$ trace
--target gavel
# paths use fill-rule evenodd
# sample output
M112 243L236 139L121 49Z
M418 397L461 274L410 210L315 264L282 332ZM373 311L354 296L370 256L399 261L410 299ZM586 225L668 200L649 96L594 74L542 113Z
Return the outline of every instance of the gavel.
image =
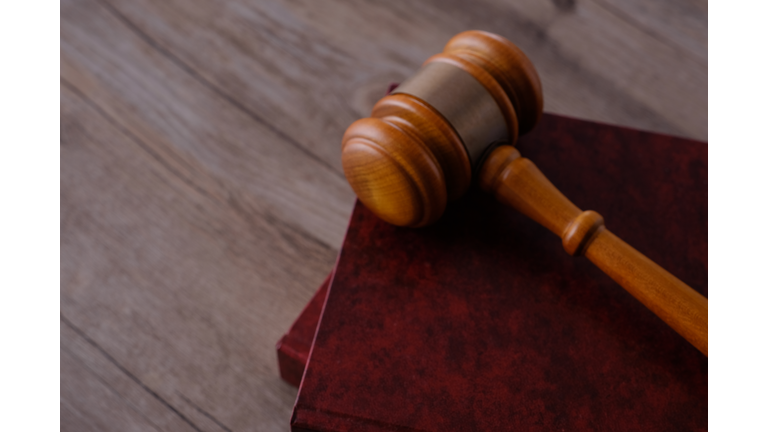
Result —
M342 140L342 163L345 176L361 202L383 220L398 226L419 227L435 222L444 212L447 202L458 198L466 192L474 177L484 191L493 193L500 202L511 206L559 236L566 252L573 256L585 256L604 272L704 354L708 355L708 300L697 292L606 229L602 216L593 210L582 211L568 200L539 170L514 147L519 135L532 130L541 117L543 109L542 86L533 64L519 48L501 36L481 31L467 31L454 36L440 53L429 58L416 73L375 104L370 117L356 121L346 131Z

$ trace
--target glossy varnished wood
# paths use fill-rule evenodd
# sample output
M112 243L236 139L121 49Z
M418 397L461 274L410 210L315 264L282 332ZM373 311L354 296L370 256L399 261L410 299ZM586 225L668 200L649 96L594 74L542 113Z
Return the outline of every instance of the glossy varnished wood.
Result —
M407 226L424 226L437 220L445 209L447 199L446 178L435 154L428 145L436 140L423 140L420 135L409 133L399 127L406 123L405 119L397 124L373 117L359 120L352 124L343 137L342 162L347 179L360 200L373 210L383 219L396 225ZM422 132L440 131L436 127Z
M423 68L418 71L421 81L408 81L402 86L410 89L408 93L387 96L377 104L370 117L356 121L347 130L342 140L342 163L346 177L359 199L384 220L399 226L420 227L436 221L444 211L448 196L455 199L466 189L471 173L469 162L478 165L489 142L470 142L468 132L495 129L506 132L495 138L514 144L518 136L518 112L512 100L525 110L538 110L534 112L521 111L529 126L541 116L541 86L535 69L525 55L510 42L488 32L468 31L454 36L442 52L427 59L424 65L445 64L456 73L442 73L433 68ZM467 103L480 100L501 111L496 117L472 111ZM456 84L450 78L476 80L469 94L460 91L454 98L451 91ZM436 81L441 84L424 93L419 83L430 83ZM488 124L488 118L495 118L504 124ZM501 56L503 61L491 59L496 55ZM472 151L479 145L480 151ZM435 95L434 88L441 92Z
M382 99L373 107L372 116L397 125L411 135L422 136L426 142L431 144L430 150L443 170L450 174L445 176L447 200L454 200L463 195L468 189L471 179L471 168L469 160L460 139L454 130L433 110L421 101L407 95L395 94Z
M66 0L61 2L61 429L67 431L141 430L286 431L296 390L279 379L273 346L304 306L334 263L355 197L342 174L339 142L347 126L367 115L391 82L402 82L455 34L471 28L491 31L515 42L536 64L546 96L547 111L701 139L707 138L707 11L702 2L626 1L409 2L398 0L381 3L336 1L212 2L199 0Z
M500 146L491 153L480 172L479 179L482 188L492 193L502 202L516 209L562 238L564 248L568 254L585 256L704 354L708 355L708 302L706 298L617 237L606 228L603 218L594 211L582 211L557 190L529 159L521 157L519 151L510 146Z

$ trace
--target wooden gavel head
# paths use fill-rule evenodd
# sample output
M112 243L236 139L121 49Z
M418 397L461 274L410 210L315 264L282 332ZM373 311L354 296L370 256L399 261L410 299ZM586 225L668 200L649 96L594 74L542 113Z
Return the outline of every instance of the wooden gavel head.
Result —
M356 121L347 129L342 142L342 163L346 178L363 204L384 220L395 225L417 227L433 223L443 214L447 202L464 194L489 151L499 142L514 145L519 134L529 132L541 117L543 105L541 85L537 72L523 52L508 40L487 32L467 31L453 37L441 53L429 58L417 72L374 106L371 117Z

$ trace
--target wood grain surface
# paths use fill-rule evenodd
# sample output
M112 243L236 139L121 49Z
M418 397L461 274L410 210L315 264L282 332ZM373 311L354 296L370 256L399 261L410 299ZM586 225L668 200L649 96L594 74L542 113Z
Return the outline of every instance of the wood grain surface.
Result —
M519 211L561 238L564 249L570 256L585 256L593 263L706 356L708 352L708 299L625 242L607 229L603 217L593 210L583 211L577 207L554 186L531 160L523 157L517 149L508 145L502 145L493 150L484 163L478 175L478 182L483 189L493 194L501 202Z
M69 431L136 430L206 431L287 430L296 390L279 379L274 346L332 267L355 199L340 169L340 142L347 125L369 113L390 82L402 82L455 34L468 29L491 30L517 43L533 61L542 79L546 111L704 140L707 136L707 1L586 0L445 2L237 1L62 0L61 5L60 53L61 93L61 429Z

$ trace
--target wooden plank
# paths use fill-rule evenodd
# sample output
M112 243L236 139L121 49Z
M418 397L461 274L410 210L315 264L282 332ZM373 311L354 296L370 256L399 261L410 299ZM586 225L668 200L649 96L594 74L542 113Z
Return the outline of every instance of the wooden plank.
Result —
M97 431L114 430L158 431L165 430L193 431L200 430L198 419L191 419L179 412L135 377L97 344L71 323L62 317L61 324L61 407L62 411L61 430ZM109 416L99 415L110 412Z
M589 101L584 111L574 110L576 101L567 101L561 105L560 101L550 98L545 107L554 112L706 140L707 134L707 63L687 50L682 49L617 14L615 8L608 8L596 1L581 1L574 9L563 11L547 3L529 0L513 3L519 8L516 12L526 16L546 29L542 50L533 49L532 59L537 66L550 64L549 56L555 56L552 68L540 67L546 92ZM622 119L612 120L614 110ZM545 54L549 48L556 51L551 54ZM595 92L597 96L590 96L584 92ZM558 67L561 71L548 77ZM537 53L545 55L539 62ZM623 95L617 99L611 92ZM571 68L578 72L567 72Z
M330 247L337 248L341 241L354 197L341 172L325 165L313 155L274 129L270 123L236 107L225 97L196 79L166 55L138 36L104 7L91 1L69 1L62 3L61 24L61 73L63 79L84 94L149 146L154 154L181 176L190 181L207 171L226 192L218 198L238 202L239 197L226 196L239 189L261 202L262 215L311 235Z
M169 163L151 152L148 144L115 126L118 121L99 111L98 107L64 85L62 89L61 210L61 309L63 317L79 329L142 383L189 418L195 409L184 398L234 430L257 422L271 428L285 427L296 391L279 380L273 346L333 263L336 251L300 231L288 229L280 220L267 218L258 201L239 190L224 191L214 177L200 170L192 180L169 168ZM84 399L66 399L79 412L93 411Z
M706 139L707 65L689 51L677 49L663 37L623 18L599 3L585 0L564 11L554 3L534 1L474 3L472 7L447 6L442 2L418 3L392 1L385 4L350 4L346 2L309 2L233 4L213 9L208 2L123 2L114 0L114 12L155 43L178 56L179 60L224 92L302 142L330 163L338 167L337 140L350 121L367 114L388 81L401 81L412 73L425 58L439 51L452 34L474 27L499 33L518 43L532 58L544 81L546 108L552 112ZM290 122L295 116L305 120L304 127L293 131Z
M692 0L671 2L662 0L651 0L639 2L631 0L596 0L597 3L621 19L668 45L698 59L706 64L708 57L708 0Z

